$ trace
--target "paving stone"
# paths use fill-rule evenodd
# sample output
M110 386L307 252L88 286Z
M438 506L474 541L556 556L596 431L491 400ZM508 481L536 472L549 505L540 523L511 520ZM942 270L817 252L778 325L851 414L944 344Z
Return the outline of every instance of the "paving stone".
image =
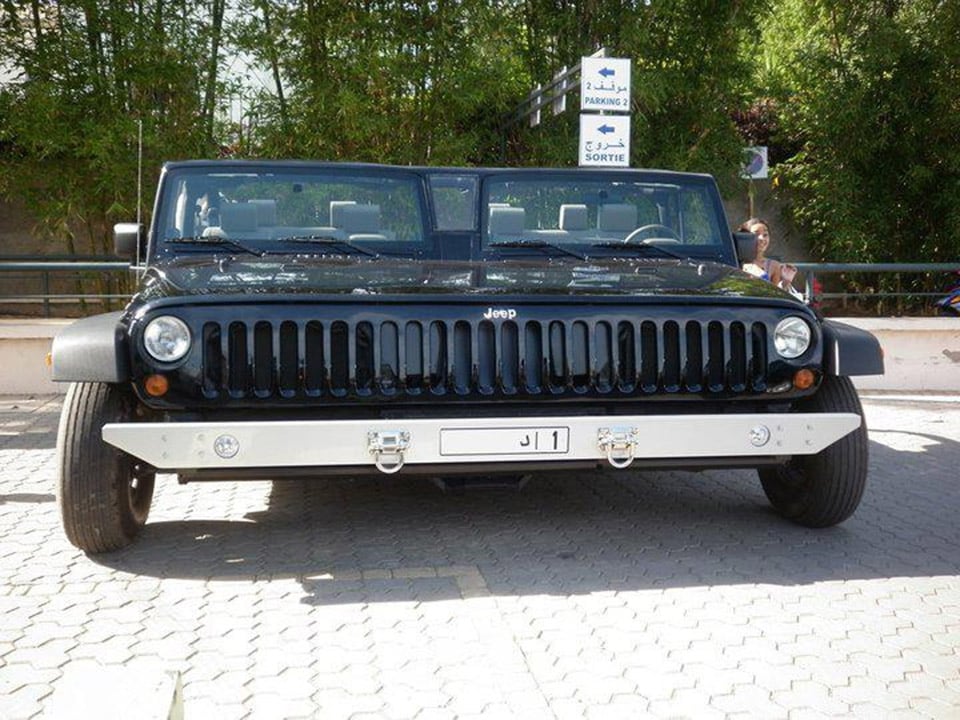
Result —
M0 397L0 718L44 716L68 663L88 658L117 669L139 660L181 672L188 717L460 718L829 717L960 717L960 526L960 491L952 477L960 461L960 414L953 403L866 400L872 455L869 487L858 513L839 529L814 532L780 521L768 510L754 473L747 471L602 473L558 473L531 481L520 494L485 491L454 497L415 479L177 485L174 478L160 475L151 522L137 546L91 560L64 541L54 503L7 503L7 496L50 493L55 473L54 446L58 401L50 398L9 411Z

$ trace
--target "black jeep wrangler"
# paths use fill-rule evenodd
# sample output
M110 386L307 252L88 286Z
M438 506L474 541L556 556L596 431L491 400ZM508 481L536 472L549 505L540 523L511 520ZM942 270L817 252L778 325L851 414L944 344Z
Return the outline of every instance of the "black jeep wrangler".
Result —
M710 176L657 171L552 169L444 169L302 162L192 161L165 165L149 231L130 224L116 226L117 251L135 257L140 288L125 310L79 320L55 338L53 379L70 382L59 429L59 503L68 539L89 553L113 550L131 542L147 520L156 473L177 473L181 481L400 472L445 476L578 468L757 467L766 494L779 513L809 527L831 526L851 516L861 499L867 471L867 435L851 375L883 373L881 350L872 335L819 317L800 300L738 269L752 258L754 238L730 233L717 189Z

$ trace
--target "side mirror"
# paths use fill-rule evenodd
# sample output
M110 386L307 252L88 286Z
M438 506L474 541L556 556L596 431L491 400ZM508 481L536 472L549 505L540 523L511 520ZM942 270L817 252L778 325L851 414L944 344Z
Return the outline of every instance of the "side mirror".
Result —
M758 243L758 238L755 234L748 232L738 232L733 232L739 262L741 266L745 264L754 262L756 258Z
M144 229L142 224L134 223L118 223L114 225L114 250L116 255L128 259L132 262L136 262L138 247L141 247L144 235Z

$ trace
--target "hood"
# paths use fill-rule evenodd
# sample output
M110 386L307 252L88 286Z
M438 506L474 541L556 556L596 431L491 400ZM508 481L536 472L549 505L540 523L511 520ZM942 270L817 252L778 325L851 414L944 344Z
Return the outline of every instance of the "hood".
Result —
M269 256L262 258L208 255L201 257L175 257L153 265L147 270L138 298L144 301L175 297L252 294L277 295L315 294L334 295L431 295L642 296L675 296L769 299L790 299L786 293L738 269L717 262L656 258L593 258L584 261L568 258L482 262L464 262L386 258L349 258L322 256Z

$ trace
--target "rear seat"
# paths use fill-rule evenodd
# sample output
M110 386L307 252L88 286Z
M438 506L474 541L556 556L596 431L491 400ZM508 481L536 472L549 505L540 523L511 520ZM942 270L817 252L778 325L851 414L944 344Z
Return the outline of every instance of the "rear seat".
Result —
M588 207L584 204L564 204L560 206L558 229L548 229L530 230L525 233L529 237L553 243L577 242L588 236L594 237L597 233L588 227Z

